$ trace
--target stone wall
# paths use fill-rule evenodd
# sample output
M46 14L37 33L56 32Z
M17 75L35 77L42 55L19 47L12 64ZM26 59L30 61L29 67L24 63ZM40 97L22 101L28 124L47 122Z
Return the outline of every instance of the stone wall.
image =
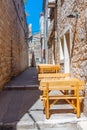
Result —
M27 31L27 26L26 24L24 11L23 4L21 0L18 1L19 2L17 6L16 3L17 5L17 0L10 0L10 2L9 4L9 0L0 0L0 88L2 88L5 83L9 81L12 77L18 75L18 74L26 69L28 65L28 54L27 52L28 48L27 44L25 40L25 34L26 34L28 30ZM22 11L21 12L21 13L18 12Z
M59 40L61 36L63 36L67 27L70 26L71 30L71 39L70 39L72 42L72 46L70 52L71 50L70 60L71 72L71 76L78 77L76 78L84 79L86 82L87 84L87 13L86 15L87 11L86 12L87 8L87 1L83 0L64 0L64 2L62 6L61 5L61 0L58 1L57 10L57 24L58 36ZM66 17L70 14L71 11L75 16L76 14L76 9L78 12L78 19L77 17L73 18ZM86 106L87 102L87 98L84 103L84 109L87 114L87 108Z
M52 51L52 47L49 47L48 50L48 62L49 64L53 64Z
M86 25L87 24L86 17L86 13L87 3L82 0L76 1L78 0L65 0L62 6L61 5L61 1L58 2L58 9L57 13L59 14L57 14L58 18L57 16L58 22L57 21L58 25L58 37L59 39L61 35L64 35L65 28L70 25L71 26L72 38L71 36L72 44L71 57L70 55L71 61L72 75L76 77L81 78L87 80L87 65L86 67L87 61L87 32L86 34L87 30ZM70 12L76 12L74 11L78 10L78 18L69 18L66 16L68 16ZM83 40L82 38L81 34L82 36L83 34ZM82 31L84 32L81 32Z

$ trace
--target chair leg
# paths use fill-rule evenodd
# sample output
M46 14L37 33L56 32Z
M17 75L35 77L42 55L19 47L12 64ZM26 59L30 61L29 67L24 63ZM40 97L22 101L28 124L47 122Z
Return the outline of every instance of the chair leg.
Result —
M77 116L79 119L80 115L80 105L79 92L79 86L77 86L77 93L76 91L77 95Z
M77 116L79 119L80 115L80 103L78 98L77 103Z
M76 110L74 107L74 114L76 114L77 113L77 99L73 99L75 100L72 100L72 104L76 107Z
M77 107L77 99L72 99L72 101L71 101L73 105ZM74 90L70 92L72 93L70 94L73 94L75 97L76 93L76 90ZM77 112L77 109L74 109L74 114L78 113Z
M45 109L46 100L43 100L43 106ZM46 93L47 92L43 91L43 97L46 97Z
M47 100L46 103L46 119L49 119L49 100Z
M46 100L47 98L46 103L46 119L49 119L49 91L47 86L47 88L46 98L47 96Z

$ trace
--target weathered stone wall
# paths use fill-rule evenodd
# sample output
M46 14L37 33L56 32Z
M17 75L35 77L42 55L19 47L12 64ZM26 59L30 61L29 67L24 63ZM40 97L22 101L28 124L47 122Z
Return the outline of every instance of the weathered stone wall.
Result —
M23 11L23 4L21 0L18 1L20 4L20 6L18 5L16 6L15 2L18 2L16 1L18 0L0 0L0 88L2 88L4 84L10 80L11 78L12 77L17 75L21 72L26 69L28 65L27 44L25 40L25 34L27 31L27 27L25 19L24 12L19 13L17 12L21 10L20 9ZM20 18L23 17L22 19ZM23 28L26 27L25 29ZM18 10L17 7L18 6Z
M50 9L50 14L49 12L50 16L49 14L50 20L48 28L47 45L48 43L48 60L49 62L47 63L55 64L59 64L60 63L59 58L60 53L59 52L59 46L57 40L58 39L57 34L57 7L53 8Z
M55 64L58 64L59 66L60 62L60 53L59 46L57 41L55 41Z
M78 0L65 0L64 4L61 6L60 0L58 3L58 9L57 13L58 12L57 16L58 22L58 39L63 33L65 28L69 25L71 25L72 37L72 44L71 57L71 61L72 75L79 78L83 78L83 79L87 80L87 65L86 67L87 61L87 35L86 31L87 33L87 28L86 23L87 25L86 17L86 13L87 3L82 0L76 1ZM78 16L77 20L76 18L67 18L67 17L70 13L71 12L75 12L73 11L78 10ZM80 35L84 35L84 39L81 39L82 36ZM85 34L81 34L81 33L82 30L85 32L82 32L83 33Z
M72 36L71 37L72 45L70 58L71 64L70 63L71 69L71 76L78 77L76 78L84 79L86 82L87 84L87 10L86 12L87 8L87 1L85 0L64 0L64 2L62 6L61 5L61 0L59 2L58 0L57 17L57 22L58 38L59 38L63 35L64 35L65 28L67 28L70 24L71 28L71 32ZM75 11L77 10L78 12L78 18L70 18L66 17L70 14L71 11L75 16ZM87 107L86 107L87 102L85 99L84 105L84 109L87 114Z
M40 43L40 33L39 32L32 35L32 41L31 41L28 43L29 44L29 65L33 67L33 66L36 66L41 63L41 43ZM34 57L31 57L34 56ZM34 58L34 59L33 58ZM34 60L34 61L33 60Z
M53 64L52 57L52 47L49 47L48 50L48 62L49 64Z

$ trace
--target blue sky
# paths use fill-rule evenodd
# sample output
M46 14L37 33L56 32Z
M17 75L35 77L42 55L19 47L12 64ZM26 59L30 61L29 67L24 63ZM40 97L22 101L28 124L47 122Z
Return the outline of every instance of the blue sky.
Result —
M31 22L32 26L32 32L33 34L37 32L39 32L40 28L39 30L39 23L40 13L42 10L42 6L43 0L27 0L27 2L25 4L25 10L28 15L27 18L27 23L30 24Z

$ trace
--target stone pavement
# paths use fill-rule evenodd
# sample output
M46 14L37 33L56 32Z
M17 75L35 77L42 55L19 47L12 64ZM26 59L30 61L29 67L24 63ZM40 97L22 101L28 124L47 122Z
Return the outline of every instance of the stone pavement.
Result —
M5 85L5 89L21 89L19 88L23 89L21 88L26 89L30 89L31 87L31 89L39 87L38 86L37 73L37 69L33 67L31 67L29 68L23 72L18 76L12 79L9 83Z
M54 107L52 107L50 119L47 120L43 111L43 108L42 103L39 98L39 97L41 93L38 89L37 72L36 68L29 68L18 76L10 81L6 86L5 84L5 89L1 92L0 93L0 130L81 130L78 124L82 122L87 121L87 117L84 116L82 112L81 115L80 119L75 116L77 115L73 113L72 108L72 107L65 102L63 101L58 102ZM56 109L56 110L53 109L57 108ZM78 129L77 127L78 125Z

